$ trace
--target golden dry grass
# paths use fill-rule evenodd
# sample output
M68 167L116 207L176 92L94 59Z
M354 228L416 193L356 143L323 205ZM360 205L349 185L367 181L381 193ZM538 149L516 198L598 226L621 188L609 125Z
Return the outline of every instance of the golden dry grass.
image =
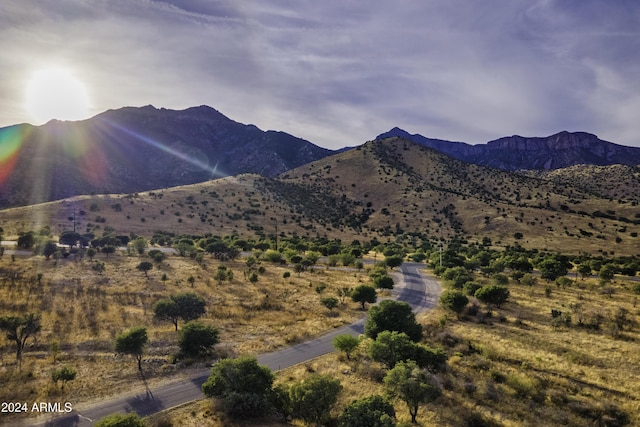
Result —
M610 408L617 408L628 415L628 425L640 425L640 381L635 373L640 369L638 317L640 312L626 282L620 280L612 285L616 292L609 298L595 282L577 280L571 287L561 289L552 284L551 296L546 297L543 282L532 289L518 284L510 284L511 300L483 322L468 316L460 322L440 308L420 314L419 319L427 332L426 342L433 345L443 345L450 355L446 371L437 375L444 391L438 402L421 407L418 416L419 426L463 426L474 416L489 425L512 427L521 426L557 426L614 425L615 412ZM360 356L349 362L341 355L334 353L279 372L276 383L294 383L313 373L329 374L340 380L344 388L332 413L335 418L351 400L383 392L381 379L385 371L383 367L366 359L363 342ZM213 416L214 401L205 399L152 419L152 426L161 419L173 426L243 426L247 425L272 426L282 425L275 422L237 424L219 415ZM570 325L552 325L551 308L567 312L570 305L580 303L586 320L595 312L603 315L602 329L597 331L578 326L575 311ZM617 334L613 333L611 319L620 307L628 310L628 324ZM400 425L409 425L410 418L405 403L393 401ZM298 420L292 424L303 426Z
M78 262L70 260L46 261L42 257L18 258L12 262L8 255L1 259L0 300L3 315L33 312L42 314L42 330L35 341L28 340L21 371L16 363L13 344L4 338L0 342L0 377L4 386L0 392L0 400L26 399L30 401L63 396L52 384L51 371L67 364L78 371L77 378L66 386L64 398L77 404L142 386L133 358L114 354L113 345L115 337L126 329L141 325L147 326L150 340L143 363L145 376L150 384L189 373L192 368L203 367L203 362L190 365L170 363L177 351L177 335L171 323L154 321L153 306L158 299L182 292L195 292L207 301L207 314L200 320L219 328L221 343L218 348L220 355L257 354L298 342L349 322L362 315L356 303L348 302L330 312L320 304L320 296L335 296L339 287L353 287L362 281L369 280L364 272L348 272L318 268L298 274L291 271L291 277L284 279L283 273L290 270L285 266L262 263L266 270L253 285L242 276L246 268L242 259L224 264L234 272L234 280L220 284L212 278L220 262L206 256L202 266L188 258L169 256L161 265L155 264L147 278L135 268L142 258L122 253L100 258L106 265L106 272L100 274L92 270L88 259ZM59 342L60 351L54 364L51 347L54 342ZM315 290L321 283L327 287L321 295ZM192 288L187 279L192 275L195 280ZM37 281L37 273L42 274L41 283Z

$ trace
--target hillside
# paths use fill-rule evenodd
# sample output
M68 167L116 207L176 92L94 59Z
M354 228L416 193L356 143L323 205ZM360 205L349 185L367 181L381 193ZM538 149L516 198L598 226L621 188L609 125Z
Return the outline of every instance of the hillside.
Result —
M472 145L461 142L454 142L436 139L428 138L418 134L411 134L399 128L394 128L387 132L380 135L376 139L382 139L390 137L400 137L411 140L420 145L437 150L460 160L479 165L505 170L554 170L582 164L603 166L616 164L629 165L640 165L640 148L624 146L601 140L597 136L584 132L568 132L564 131L547 137L524 137L517 135L502 138L483 144Z
M84 194L129 193L200 182L215 178L242 173L256 173L266 176L272 176L297 166L319 159L333 152L283 132L259 130L256 126L237 123L211 107L203 106L177 111L146 106L141 108L130 107L108 111L85 121L71 122L52 121L42 126L21 125L0 129L0 207L28 205Z
M520 244L531 248L560 250L564 252L607 252L632 255L640 253L637 187L626 185L627 192L615 198L601 196L557 172L554 176L534 177L468 164L399 138L372 142L294 169L274 178L246 175L225 178L198 184L123 195L101 195L80 197L34 206L0 211L0 224L8 237L47 226L56 234L71 229L74 211L79 232L99 235L106 230L150 236L158 230L179 234L236 234L247 236L280 234L347 239L372 239L415 241L458 237L478 241L488 238L496 245ZM621 182L603 174L599 179L603 188L613 188Z

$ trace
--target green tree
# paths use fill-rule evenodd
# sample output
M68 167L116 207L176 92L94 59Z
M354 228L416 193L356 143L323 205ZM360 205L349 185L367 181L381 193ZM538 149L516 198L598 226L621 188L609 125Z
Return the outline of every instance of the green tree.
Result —
M59 243L63 245L67 245L70 248L76 245L82 238L82 237L79 233L72 231L66 231L62 232L59 238Z
M35 235L33 231L28 231L30 232L20 232L18 237L17 244L18 249L26 249L26 250L30 249L34 246L35 242Z
M393 405L381 396L377 395L372 395L359 400L355 400L345 407L339 418L339 427L393 427L396 425L395 420L395 411Z
M274 376L269 368L258 364L257 359L250 357L241 357L234 359L223 359L212 367L211 375L202 386L205 396L222 398L225 409L231 416L241 418L262 416L268 408L268 398L272 392Z
M416 425L418 411L421 404L435 401L441 394L441 390L435 381L427 374L413 361L400 362L392 369L387 373L383 381L386 391L392 396L397 397L404 401L408 406L411 417L411 422Z
M542 278L548 281L553 281L559 277L567 274L569 265L568 266L568 261L561 257L551 257L543 259L538 265L541 275L541 279Z
M381 276L377 276L374 280L374 284L375 284L377 288L386 289L393 289L394 285L394 281L393 278L387 275L383 275Z
M453 288L457 289L461 289L465 283L473 280L473 278L466 268L459 266L457 267L451 267L446 269L442 274L442 278L450 284Z
M484 303L488 305L494 305L498 307L507 302L510 295L509 291L506 287L494 285L488 285L478 289L475 293L475 297Z
M350 360L352 354L359 345L360 341L358 338L348 334L343 334L336 336L333 340L333 346L340 351L344 352L348 360Z
M153 268L153 264L151 262L147 261L143 261L139 263L136 268L140 271L142 271L145 275L145 277L148 277L148 271L149 271Z
M107 416L102 418L96 422L95 427L144 427L148 424L135 413L129 413L127 414L115 414Z
M398 255L392 255L390 256L386 256L384 260L385 264L391 269L395 269L393 268L398 267L403 263L403 257Z
M537 278L533 274L527 273L521 278L520 283L523 285L531 287L536 285L537 283Z
M408 303L391 300L384 300L378 305L371 307L365 325L365 335L375 339L380 332L385 331L394 331L406 333L410 339L416 342L422 338L422 326L416 322L415 315L412 311L411 307Z
M592 271L590 264L587 262L581 262L577 267L577 271L580 275L582 280L586 277L591 275Z
M45 242L42 248L38 248L37 252L41 252L45 257L46 260L49 260L51 256L55 254L58 250L57 246L55 242L51 240L50 240L46 242Z
M154 315L157 319L169 321L173 323L177 332L178 329L178 321L181 319L186 322L197 319L205 313L206 301L201 297L193 293L184 293L175 295L168 298L159 300L154 306Z
M28 338L35 336L41 329L41 321L40 316L38 316L33 313L29 313L22 316L8 316L0 317L0 329L6 332L6 337L15 343L16 347L16 359L21 362L21 357Z
M342 387L339 380L327 375L314 374L299 383L292 385L289 391L290 402L293 416L303 420L308 423L314 423L319 424L328 420L331 408L336 402Z
M143 254L145 250L148 245L147 241L143 237L139 237L137 238L131 242L135 250L141 255Z
M377 299L376 291L374 287L366 285L359 285L352 291L351 295L351 299L355 302L360 302L363 310L365 310L365 303L376 303Z
M599 276L600 280L604 283L607 283L614 279L615 271L615 267L611 264L606 264L604 265L603 265L599 272Z
M190 321L184 325L180 333L179 346L183 354L193 357L207 354L219 340L219 330L213 327L197 321Z
M136 358L138 366L138 369L141 373L142 369L141 363L143 356L145 347L148 342L147 328L143 327L136 327L119 335L116 339L115 344L115 350L117 353L130 355Z
M112 245L107 245L101 248L101 252L107 255L107 259L111 253L112 254L116 252L116 247Z
M68 366L64 366L52 372L52 379L55 385L60 381L61 383L61 389L64 390L66 383L75 379L78 372L73 368Z
M382 331L377 336L375 340L369 346L368 352L371 359L385 364L388 369L393 368L398 362L413 359L416 353L416 344L409 338L407 334L394 331Z
M445 290L441 295L439 300L441 305L446 309L454 312L458 318L467 305L469 301L467 297L461 292L457 290Z

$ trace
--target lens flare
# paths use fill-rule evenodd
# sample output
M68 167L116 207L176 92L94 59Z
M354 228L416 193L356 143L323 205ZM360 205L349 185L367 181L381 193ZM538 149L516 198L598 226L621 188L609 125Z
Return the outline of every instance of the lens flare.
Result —
M10 176L16 164L22 142L25 138L28 131L26 131L21 127L14 126L0 130L0 185L4 183L8 176Z

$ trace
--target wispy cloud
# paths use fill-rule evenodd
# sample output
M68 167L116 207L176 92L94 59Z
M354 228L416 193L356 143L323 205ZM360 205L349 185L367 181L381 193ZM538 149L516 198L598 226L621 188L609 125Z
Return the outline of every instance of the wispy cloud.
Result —
M354 2L297 0L248 2L189 0L64 0L48 2L8 0L0 4L0 126L29 120L21 102L28 72L51 63L68 65L87 83L95 114L109 108L150 104L170 108L181 108L208 103L234 119L269 129L283 130L327 147L359 144L396 125L427 136L478 143L509 134L546 135L565 129L593 132L605 139L629 145L640 145L640 122L634 117L640 105L640 31L640 4L634 1L550 0L422 1L418 0Z

